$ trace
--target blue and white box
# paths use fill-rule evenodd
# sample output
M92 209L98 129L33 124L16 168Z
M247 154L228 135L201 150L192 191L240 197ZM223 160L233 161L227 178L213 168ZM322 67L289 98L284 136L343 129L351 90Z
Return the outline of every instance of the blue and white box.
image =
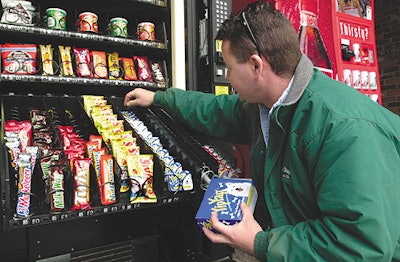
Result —
M197 224L201 230L205 227L214 231L212 227L210 219L213 212L217 212L219 220L226 225L232 225L241 221L242 217L242 213L240 207L240 202L245 202L250 208L254 212L255 207L258 195L257 191L251 179L235 178L213 178L210 183L205 193L202 201L196 215Z

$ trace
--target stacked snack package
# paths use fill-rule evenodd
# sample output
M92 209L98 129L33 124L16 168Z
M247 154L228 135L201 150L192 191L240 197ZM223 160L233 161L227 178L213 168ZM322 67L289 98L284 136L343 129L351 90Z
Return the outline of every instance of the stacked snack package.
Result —
M102 136L93 134L89 136L89 140L87 143L87 155L92 159L92 163L96 174L96 179L99 189L101 196L101 201L102 205L107 205L114 204L116 201L115 187L114 168L114 163L111 155L108 155L106 148L101 145L103 141Z
M72 61L71 48L70 46L58 46L59 52L60 72L61 76L74 76L74 73Z
M129 155L127 160L128 164L128 171L131 182L130 199L131 203L152 203L157 202L157 199L153 189L153 155L149 154L141 154L137 155Z
M51 117L47 111L35 110L30 110L30 116L33 129L33 144L39 147L41 155L40 158L40 164L42 171L42 178L45 183L45 191L46 195L45 202L50 205L50 210L53 214L65 210L64 187L64 180L65 164L62 149L58 148L54 141L54 131L51 122Z
M125 120L150 148L165 167L164 174L164 180L167 184L168 190L175 193L179 191L189 191L193 189L193 184L192 175L190 171L186 170L182 167L181 163L177 162L169 153L168 150L164 149L159 138L154 136L147 128L145 124L140 120L132 110L127 111L120 111Z
M142 203L157 202L157 198L152 189L153 160L151 155L151 165L141 168L137 167L144 161L138 163L138 159L144 157L140 153L140 149L136 143L136 139L133 135L131 130L124 130L123 120L118 120L110 105L106 104L103 96L95 96L83 95L85 111L89 113L92 120L107 147L111 148L113 160L115 159L121 171L121 181L120 192L122 193L130 191L130 195L131 203ZM134 165L136 170L146 170L146 180L138 179L129 173L129 165ZM109 183L114 180L106 178L112 172L109 165L105 178L100 180L102 184ZM110 157L103 157L100 161L105 169L106 164L110 165L111 162ZM100 165L100 170L104 169ZM139 185L140 181L144 182ZM144 158L148 158L147 154ZM94 160L97 161L95 155ZM95 154L95 149L92 154Z
M74 182L73 203L72 210L91 210L90 197L90 167L91 159L85 157L86 149L85 147L86 143L85 139L80 138L78 134L74 132L74 128L71 126L58 126L58 130L60 135L61 141L61 145L68 161L69 166L73 173Z
M22 121L10 120L5 122L4 126L5 130L5 143L10 155L11 165L14 169L16 178L18 192L16 208L16 212L15 214L17 218L25 218L31 215L30 207L31 193L31 184L32 176L38 153L38 147L31 146L32 138L32 127L30 121Z
M116 202L116 197L114 175L114 161L112 155L105 154L100 156L100 183L101 199L101 203L104 205L108 205L112 204Z

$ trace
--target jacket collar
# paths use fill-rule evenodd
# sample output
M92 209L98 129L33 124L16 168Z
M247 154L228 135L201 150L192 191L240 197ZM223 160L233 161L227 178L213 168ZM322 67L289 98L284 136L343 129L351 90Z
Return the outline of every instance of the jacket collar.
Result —
M295 103L299 100L312 77L313 73L313 65L309 58L307 56L303 54L296 68L292 85L288 94L282 104L283 105L290 105Z

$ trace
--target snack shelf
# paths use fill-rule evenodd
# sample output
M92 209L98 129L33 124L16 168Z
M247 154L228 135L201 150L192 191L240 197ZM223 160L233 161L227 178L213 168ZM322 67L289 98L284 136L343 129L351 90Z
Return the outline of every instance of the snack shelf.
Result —
M70 77L54 76L32 75L27 75L5 74L0 74L0 81L11 82L22 82L31 83L33 82L38 83L63 84L86 85L109 86L141 87L148 88L166 88L167 85L158 83L142 81L130 81L120 80L100 79L88 78Z

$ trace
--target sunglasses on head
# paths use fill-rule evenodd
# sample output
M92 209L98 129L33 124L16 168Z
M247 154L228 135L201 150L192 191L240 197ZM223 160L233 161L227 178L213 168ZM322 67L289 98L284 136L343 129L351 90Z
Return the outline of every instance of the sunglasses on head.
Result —
M262 53L260 48L256 40L252 30L246 18L246 14L244 10L243 10L240 15L241 20L243 24L247 30L248 35L249 37L255 45L259 56L261 56Z

